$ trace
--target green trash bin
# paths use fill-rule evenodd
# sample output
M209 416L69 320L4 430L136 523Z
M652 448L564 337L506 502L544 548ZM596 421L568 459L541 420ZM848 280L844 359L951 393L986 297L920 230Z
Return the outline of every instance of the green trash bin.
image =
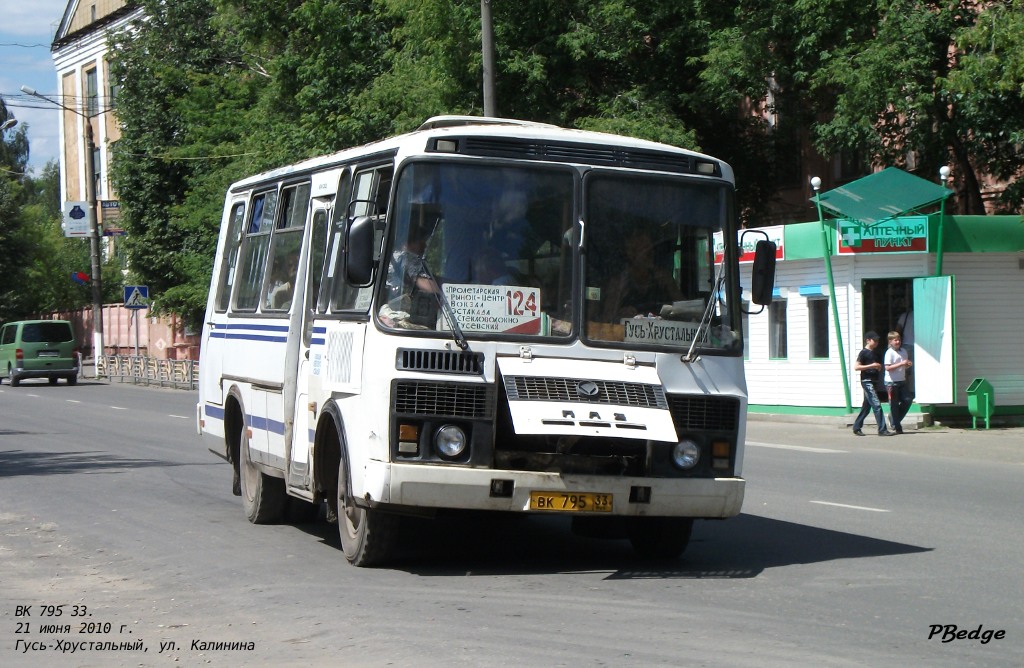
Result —
M985 378L975 378L966 390L968 402L968 408L972 416L973 424L973 428L977 429L977 418L984 418L985 422L985 428L989 429L989 420L994 411L994 390L991 384Z

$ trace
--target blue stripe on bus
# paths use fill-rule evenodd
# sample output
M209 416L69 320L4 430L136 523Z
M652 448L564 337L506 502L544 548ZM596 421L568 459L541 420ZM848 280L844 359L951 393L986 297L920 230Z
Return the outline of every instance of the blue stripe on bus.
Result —
M229 340L247 340L256 341L279 342L287 342L287 336L273 336L254 334L240 334L211 332L210 338L215 338Z
M247 324L240 324L225 323L221 324L214 324L213 329L228 329L235 330L244 329L262 331L269 331L286 332L290 329L288 325Z
M248 425L250 428L262 430L283 436L285 427L283 422L278 421L263 417L252 415L247 415Z
M325 343L325 339L323 338L314 338L310 340L310 345L324 345Z
M250 414L246 416L248 426L253 429L264 430L276 434L283 435L285 426L283 422L278 421ZM204 411L207 416L214 419L224 420L225 416L225 410L221 407L205 404ZM312 442L314 431L310 429L310 441Z
M289 329L287 325L249 324L215 323L209 337L228 340L243 340L269 342L287 342ZM273 333L282 333L286 336L274 336Z

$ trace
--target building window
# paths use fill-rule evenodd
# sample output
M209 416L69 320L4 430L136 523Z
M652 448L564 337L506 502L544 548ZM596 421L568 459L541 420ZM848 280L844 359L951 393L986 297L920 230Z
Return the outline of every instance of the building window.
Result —
M828 300L824 298L808 299L809 347L811 359L827 359L829 355L828 308Z
M102 157L100 148L94 148L92 152L92 158L93 194L95 199L99 199L106 194L102 192L102 178L101 167ZM86 122L90 122L88 119Z
M98 77L96 68L92 68L85 72L86 115L91 118L99 113L98 103Z
M769 358L784 359L788 357L787 338L787 299L778 299L773 301L769 307Z

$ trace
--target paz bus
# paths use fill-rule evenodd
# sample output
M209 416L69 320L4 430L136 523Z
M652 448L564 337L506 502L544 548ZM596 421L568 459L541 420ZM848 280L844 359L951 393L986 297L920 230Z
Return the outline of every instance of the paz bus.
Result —
M578 533L627 539L645 557L673 558L686 549L694 519L737 516L744 496L743 460L747 405L741 324L745 305L770 302L775 259L770 241L760 241L751 287L740 287L733 172L728 164L709 156L649 141L515 120L450 116L431 118L414 132L252 176L229 186L225 202L202 336L197 421L200 435L213 440L233 469L232 488L251 523L277 522L297 509L316 513L319 506L338 527L344 556L356 566L374 566L396 556L405 516L463 510L564 515Z

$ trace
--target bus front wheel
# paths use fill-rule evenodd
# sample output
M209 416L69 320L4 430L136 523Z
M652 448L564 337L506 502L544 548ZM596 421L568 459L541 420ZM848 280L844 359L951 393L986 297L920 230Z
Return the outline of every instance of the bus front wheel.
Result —
M651 559L675 559L682 555L689 543L693 525L693 518L671 517L636 517L631 520L628 531L630 541L634 549L641 557Z
M398 533L399 517L377 510L360 507L355 504L350 491L350 481L346 455L343 451L339 464L337 494L338 525L341 545L346 558L351 564L360 567L369 567L378 565L387 559Z
M240 458L240 489L244 509L249 521L255 524L267 524L280 520L287 500L283 479L267 475L258 469L250 459L247 427L242 424L239 450Z

